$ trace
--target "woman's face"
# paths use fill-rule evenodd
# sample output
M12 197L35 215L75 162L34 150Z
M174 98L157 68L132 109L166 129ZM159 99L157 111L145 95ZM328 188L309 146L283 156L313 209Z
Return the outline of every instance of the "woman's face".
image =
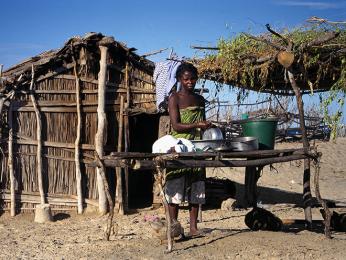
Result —
M197 77L197 76L189 71L185 71L182 75L179 80L181 84L181 87L187 90L193 90L196 84L198 78Z

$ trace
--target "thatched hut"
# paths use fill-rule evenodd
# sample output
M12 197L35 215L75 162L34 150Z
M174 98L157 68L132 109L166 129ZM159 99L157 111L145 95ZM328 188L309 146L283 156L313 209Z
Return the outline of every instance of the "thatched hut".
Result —
M90 33L83 37L74 37L68 40L61 49L48 51L24 61L4 71L1 76L1 141L0 201L2 210L11 208L12 216L21 209L33 209L35 204L48 202L53 209L68 210L78 208L79 212L91 205L98 207L102 213L107 210L107 206L103 184L96 168L88 164L94 160L95 152L101 156L112 151L133 151L150 152L152 143L157 139L159 117L156 113L155 100L155 91L152 79L154 63L134 53L135 49L97 33ZM117 187L125 187L125 202L133 203L144 197L150 203L152 188L152 176L150 172L136 175L129 175L127 171L119 171L116 176L113 169L108 169L106 174L111 192L115 192L116 180L115 176L124 177Z

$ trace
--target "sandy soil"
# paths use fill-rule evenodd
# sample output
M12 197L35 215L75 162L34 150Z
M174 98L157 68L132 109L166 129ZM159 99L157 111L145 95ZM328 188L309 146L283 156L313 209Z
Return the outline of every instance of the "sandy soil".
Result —
M107 217L89 213L79 216L73 213L56 213L54 223L38 224L33 222L34 214L22 214L11 219L7 213L0 215L0 259L163 259L202 259L318 259L345 259L346 243L346 233L332 232L333 239L329 240L324 237L323 228L316 224L314 231L306 231L302 225L285 226L283 231L279 232L260 231L256 232L250 231L244 223L244 217L248 210L231 210L211 209L203 211L203 222L198 225L205 233L201 237L175 242L174 251L168 254L164 253L165 245L160 245L159 239L153 235L151 227L145 220L148 216L164 216L161 209L143 211L124 216L116 216L117 228L117 234L111 236L111 241L105 241L102 236ZM265 166L264 172L259 181L259 200L264 207L283 219L303 219L304 215L301 207L302 179L303 164L299 162L275 164L275 170ZM336 201L337 212L345 212L346 198L346 164L345 160L346 144L346 139L338 139L336 143L327 142L315 144L322 153L320 178L321 194L324 198ZM237 197L241 197L244 177L243 169L208 169L208 176L217 176L234 180L237 184ZM188 221L188 214L187 210L182 209L179 217L187 233ZM282 143L275 147L280 148L302 146L298 143ZM320 220L321 216L318 208L313 208L313 220Z

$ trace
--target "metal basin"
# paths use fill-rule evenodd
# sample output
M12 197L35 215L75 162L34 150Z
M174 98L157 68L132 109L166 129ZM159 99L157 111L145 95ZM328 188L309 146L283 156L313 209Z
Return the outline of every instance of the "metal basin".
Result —
M254 137L237 137L230 140L226 139L227 140L191 140L197 150L208 151L218 151L222 152L231 151L249 151L258 150L259 146L258 141L258 139Z
M191 140L197 150L207 151L212 150L218 150L218 148L223 147L229 147L229 150L231 150L231 144L230 140Z
M249 151L258 150L259 146L258 141L258 139L254 137L237 137L230 140L230 144L232 148L232 151Z

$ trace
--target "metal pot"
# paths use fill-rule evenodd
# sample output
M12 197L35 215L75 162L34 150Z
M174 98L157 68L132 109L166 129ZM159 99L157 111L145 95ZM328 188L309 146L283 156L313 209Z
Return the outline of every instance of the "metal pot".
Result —
M220 128L216 127L211 127L213 128L209 128L204 131L202 139L205 140L220 140L224 139L223 136L223 134Z
M239 137L233 138L230 140L230 144L232 148L232 151L249 151L258 150L259 146L258 141L258 139L254 137L250 137L246 136L248 137Z

